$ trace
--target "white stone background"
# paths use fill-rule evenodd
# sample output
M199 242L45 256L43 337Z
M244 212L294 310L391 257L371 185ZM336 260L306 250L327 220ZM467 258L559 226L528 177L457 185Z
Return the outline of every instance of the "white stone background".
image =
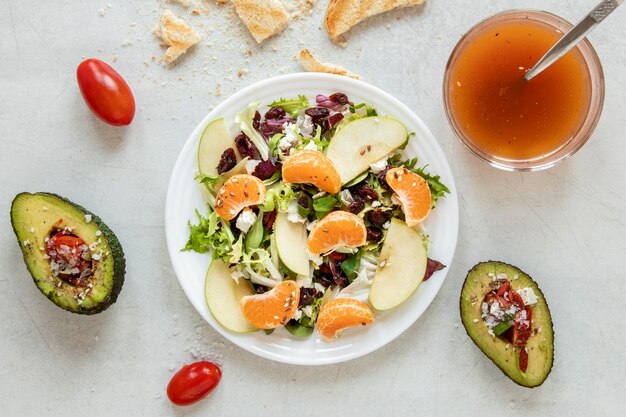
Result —
M429 0L424 7L391 12L371 19L351 30L347 49L331 44L322 26L326 0L320 0L308 17L293 22L284 33L258 47L228 6L201 2L203 14L191 15L190 8L155 0L69 1L0 0L0 168L0 413L3 417L80 415L103 416L284 416L288 415L437 416L625 416L626 333L624 329L625 258L626 118L626 8L618 10L590 36L604 66L607 92L603 115L592 139L575 157L548 171L537 173L505 173L490 167L470 155L456 139L444 116L441 89L444 65L457 39L474 23L498 11L513 8L541 8L575 22L596 4L596 0ZM317 367L296 367L269 362L231 345L201 319L179 288L166 252L163 219L166 185L177 154L193 128L211 108L233 92L256 81L301 69L292 58L304 46L324 60L341 64L408 104L429 125L449 159L459 189L461 224L456 255L443 288L426 313L399 338L372 354L343 364ZM9 222L11 199L20 191L49 191L64 195L95 211L115 230L127 254L126 282L118 302L105 313L91 317L74 316L53 306L31 283ZM553 372L542 387L531 390L514 385L478 351L459 324L458 299L465 272L478 261L497 258L516 264L537 279L550 302L556 331L556 354ZM129 128L113 128L98 121L83 104L75 80L76 65L87 56L110 61L132 86L137 104L137 115ZM163 393L175 367L192 360L195 352L211 353L223 365L223 381L209 398L189 408L174 408ZM152 59L164 52L151 33L164 6L183 17L202 34L202 42L171 69ZM238 69L250 70L239 78Z

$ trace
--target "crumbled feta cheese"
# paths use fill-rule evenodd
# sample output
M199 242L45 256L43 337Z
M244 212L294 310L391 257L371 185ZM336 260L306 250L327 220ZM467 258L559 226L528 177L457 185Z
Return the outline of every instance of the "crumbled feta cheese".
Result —
M28 240L24 240L23 242L23 246L28 246L32 243Z
M256 168L256 167L261 161L262 160L250 159L245 163L245 168L246 172L248 175L252 175L252 174Z
M309 317L311 317L312 313L312 305L307 305L301 309L303 314L304 314Z
M478 323L480 321L478 319L474 319L473 321L474 323Z
M388 221L384 223L382 227L384 228L382 229L388 229L390 225L390 221Z
M50 209L46 206L43 206L42 209L43 211L47 211Z
M303 149L305 150L309 150L318 151L317 146L313 140L306 144Z
M290 149L297 144L299 140L297 131L298 127L296 123L287 123L287 122L283 124L283 130L284 136L279 140L278 144L278 148L284 153L285 153Z
M299 115L298 120L299 130L300 134L306 137L311 137L315 134L316 128L312 121L312 118L308 115L305 114L304 117L300 116Z
M387 166L387 157L384 158L372 164L370 164L370 169L373 173L377 174L383 171Z
M303 313L302 312L300 309L298 309L295 314L294 317L295 320L298 321L299 321L302 316Z
M506 279L504 280L508 279L508 275L505 273L500 273L496 275L496 278L499 280Z
M339 194L339 198L342 203L343 204L347 206L353 202L354 202L354 199L351 193L348 189L343 189Z
M238 217L236 223L236 227L244 234L248 232L257 219L257 215L250 209L244 209Z
M35 233L35 228L33 227L30 228L30 233L33 234Z
M320 293L325 293L326 290L324 286L317 282L313 284L313 287Z
M84 218L86 223L90 223L92 220L92 215L90 214L85 214Z
M102 232L99 230L98 229L95 233L96 236L101 236Z
M531 287L527 287L517 291L517 292L521 297L525 305L532 305L537 303L538 299L536 295Z
M380 201L376 200L371 203L371 207L376 208L381 206L381 205Z
M293 223L304 223L306 219L305 219L301 216L300 215L298 211L298 205L297 200L292 200L294 201L291 201L287 209L287 220Z

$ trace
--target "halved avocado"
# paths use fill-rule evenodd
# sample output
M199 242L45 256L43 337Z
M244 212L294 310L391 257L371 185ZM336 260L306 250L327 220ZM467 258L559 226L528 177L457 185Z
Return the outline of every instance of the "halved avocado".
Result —
M20 193L13 199L11 210L11 222L23 255L26 266L39 290L54 303L65 310L81 314L94 314L103 311L115 302L124 282L125 260L121 245L114 234L100 218L82 207L58 195L49 193ZM63 233L80 239L89 247L88 254L83 259L89 262L90 274L84 274L80 279L75 276L54 272L47 251L48 240L57 233Z
M489 261L477 264L468 273L462 288L460 300L460 311L462 321L467 333L480 350L506 375L517 384L526 387L535 387L541 385L548 376L552 368L553 362L554 346L553 342L554 336L551 315L546 301L543 294L534 280L517 267L498 261ZM532 288L538 299L537 303L531 306L533 321L533 329L537 330L528 340L526 347L528 351L528 367L525 373L521 371L518 364L519 348L515 349L505 338L491 335L482 319L481 305L486 294L493 290L490 285L499 274L503 279L505 274L514 292L523 288Z

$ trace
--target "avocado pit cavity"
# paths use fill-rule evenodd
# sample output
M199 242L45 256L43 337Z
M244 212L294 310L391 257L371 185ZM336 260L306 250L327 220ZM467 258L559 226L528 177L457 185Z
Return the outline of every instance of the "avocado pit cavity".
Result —
M60 230L55 229L51 233L46 243L45 251L49 257L51 269L54 275L65 282L74 286L83 287L88 285L89 279L93 274L92 259L89 248L83 240L66 229Z

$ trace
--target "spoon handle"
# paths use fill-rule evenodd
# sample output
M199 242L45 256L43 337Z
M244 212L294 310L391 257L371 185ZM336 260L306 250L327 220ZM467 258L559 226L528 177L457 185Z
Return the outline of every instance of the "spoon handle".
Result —
M586 16L579 22L556 43L550 49L523 77L528 81L543 71L564 55L577 44L603 20L621 4L624 0L603 0Z

